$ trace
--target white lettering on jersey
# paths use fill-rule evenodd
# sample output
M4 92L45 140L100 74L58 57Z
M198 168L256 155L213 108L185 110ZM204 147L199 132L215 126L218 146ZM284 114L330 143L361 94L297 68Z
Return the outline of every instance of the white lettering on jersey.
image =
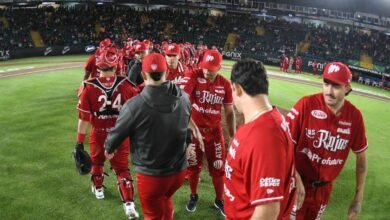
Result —
M351 122L341 121L337 122L341 125L348 126L350 127L352 124Z
M227 188L225 184L224 185L224 192L227 197L228 197L231 202L232 202L236 199L235 198L231 193L229 189Z
M177 85L179 85L183 83L183 77L182 76L178 76L173 79L171 80L170 81Z
M214 143L215 151L215 157L219 159L222 159L222 147L221 143Z
M236 149L235 148L231 146L229 149L229 155L234 159L235 159L236 151Z
M345 150L347 145L349 141L344 139L339 136L341 135L333 136L332 136L330 132L327 130L322 129L316 132L320 135L319 136L318 139L313 141L313 147L317 149L321 147L323 147L327 150L332 152L336 152L338 150Z
M325 119L327 118L327 114L324 112L320 110L312 110L311 113L312 116L318 119Z
M315 129L310 129L306 128L305 130L306 132L306 136L311 139L314 139L315 137L316 132Z
M215 110L211 108L205 109L203 107L199 107L195 102L192 106L193 106L195 110L201 113L203 113L215 115L219 115L220 113L220 111L219 110Z
M310 149L306 148L305 148L300 152L306 154L309 160L314 162L319 163L323 165L331 165L329 166L342 165L344 162L344 160L340 159L330 158L332 157L324 158L321 157L317 154L313 153Z
M280 179L272 177L267 177L265 178L261 178L259 182L260 183L260 187L276 187L280 186L280 181L281 183Z
M350 133L350 128L342 129L344 128L337 128L337 131L338 133L347 134L349 135Z
M233 171L232 167L228 164L228 161L226 161L225 164L225 175L227 179L231 180L232 176L233 175L231 175Z
M225 90L220 90L216 89L215 91L216 93L225 94Z
M202 95L200 99L199 100L200 103L218 104L223 104L224 97L221 97L216 94L212 94L208 91L202 91Z

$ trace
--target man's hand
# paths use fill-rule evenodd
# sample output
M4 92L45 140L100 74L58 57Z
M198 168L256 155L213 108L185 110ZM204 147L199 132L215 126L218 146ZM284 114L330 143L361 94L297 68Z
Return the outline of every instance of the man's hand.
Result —
M197 126L194 130L192 130L194 138L196 138L199 143L199 146L203 153L204 151L204 146L203 137L198 128Z
M115 152L116 154L116 150L112 153L108 153L105 149L105 153L104 153L107 160L111 160L114 156Z
M305 197L305 189L301 178L299 174L299 173L296 172L297 187L297 191L296 202L297 210L298 210L302 207Z
M354 200L351 204L348 211L348 220L355 220L360 213L361 211L361 203L360 201L356 201Z
M191 161L195 159L196 155L195 149L195 145L191 143L192 144L189 144L186 150L186 156L187 160Z

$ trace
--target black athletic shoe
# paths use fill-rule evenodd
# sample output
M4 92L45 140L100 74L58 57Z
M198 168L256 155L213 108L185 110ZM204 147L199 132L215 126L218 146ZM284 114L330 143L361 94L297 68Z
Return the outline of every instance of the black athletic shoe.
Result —
M214 203L214 205L218 210L219 208L219 210L224 217L226 217L226 215L224 209L224 204L222 200L220 200L216 199Z
M196 206L198 199L198 194L194 194L196 195L190 195L190 200L188 202L186 206L186 210L189 212L195 212L196 210Z

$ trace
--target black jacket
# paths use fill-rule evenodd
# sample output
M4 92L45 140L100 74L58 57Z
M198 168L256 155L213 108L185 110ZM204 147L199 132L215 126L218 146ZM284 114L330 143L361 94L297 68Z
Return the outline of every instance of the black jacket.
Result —
M128 67L128 71L126 74L129 80L134 83L134 84L138 86L139 85L143 83L144 81L141 74L142 64L139 60L135 59L134 60L130 62Z
M187 94L169 80L160 86L146 86L140 94L126 102L121 111L115 126L110 132L105 143L105 149L111 154L123 141L126 137L130 137L132 162L135 165L136 171L146 175L161 176L174 174L183 170L188 166L186 158L186 150L187 146L186 142L187 130L191 112L191 105Z

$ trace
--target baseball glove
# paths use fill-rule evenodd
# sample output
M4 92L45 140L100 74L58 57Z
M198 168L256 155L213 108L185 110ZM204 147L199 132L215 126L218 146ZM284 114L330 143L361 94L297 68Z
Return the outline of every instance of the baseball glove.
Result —
M72 155L75 161L76 168L80 174L81 175L85 175L90 173L92 165L92 162L90 157L88 153L84 150L84 146L83 143L76 143L74 151L73 150Z

